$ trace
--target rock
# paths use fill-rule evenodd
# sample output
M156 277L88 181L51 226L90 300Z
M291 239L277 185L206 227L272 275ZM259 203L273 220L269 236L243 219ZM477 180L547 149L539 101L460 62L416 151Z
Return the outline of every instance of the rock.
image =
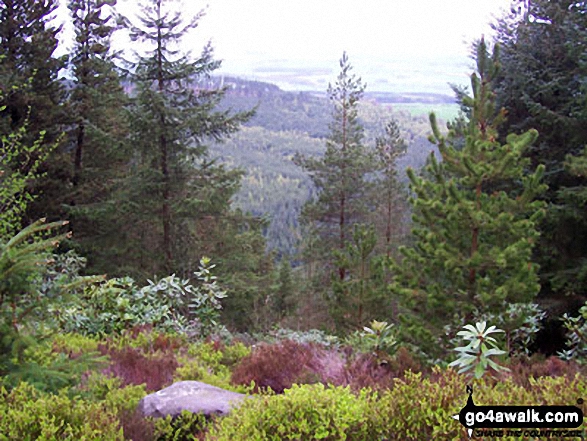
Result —
M178 416L184 410L194 413L201 413L207 416L213 414L220 415L224 415L228 414L233 406L237 405L247 396L243 394L237 393L196 381L181 381L159 391L146 396L139 402L138 409L144 416L163 417L170 415L173 417Z

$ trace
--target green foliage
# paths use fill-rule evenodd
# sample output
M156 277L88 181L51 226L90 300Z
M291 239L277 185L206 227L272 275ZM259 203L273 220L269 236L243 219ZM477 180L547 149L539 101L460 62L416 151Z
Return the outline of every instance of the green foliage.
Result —
M365 175L373 170L372 158L363 143L363 128L358 119L358 103L363 95L364 89L361 79L352 73L352 67L345 52L340 61L340 72L335 84L328 87L328 94L333 106L333 119L330 126L330 134L327 140L326 151L322 158L308 157L298 154L294 158L295 163L307 171L317 189L317 198L305 204L303 211L304 222L315 227L319 238L323 244L319 253L326 263L331 257L330 255L334 249L344 250L353 225L364 217L365 197L370 187ZM344 279L345 269L339 267L340 279Z
M69 398L65 392L54 395L42 393L26 383L22 383L17 387L8 393L5 389L0 390L0 440L31 440L56 441L60 439L76 439L108 441L114 441L123 440L122 430L114 412L108 409L104 404L85 401L79 397Z
M50 341L54 350L60 352L74 355L91 352L97 352L100 341L95 337L83 335L79 333L58 333L53 335Z
M47 317L52 302L61 301L65 298L61 289L43 291L47 286L43 278L52 255L51 251L69 234L54 235L52 231L66 224L62 222L45 223L44 220L39 220L24 229L6 242L0 242L0 328L2 336L0 342L0 375L6 385L15 385L23 379L42 389L56 390L77 380L82 372L94 364L93 354L86 354L72 363L66 354L48 354L48 348L40 345L39 340L45 338L50 322ZM60 284L55 282L52 286Z
M41 391L57 392L65 388L73 388L79 384L87 372L104 367L107 360L99 354L95 348L85 351L72 351L65 348L58 348L49 339L39 342L31 337L24 339L18 336L11 341L8 333L4 339L4 344L12 345L12 350L17 362L5 363L9 366L2 379L2 384L9 388L17 386L20 382L26 382Z
M532 301L540 289L536 265L532 263L532 251L538 237L537 225L543 214L544 203L536 199L546 188L541 182L545 167L540 166L532 174L525 171L528 161L522 156L539 134L534 130L518 135L510 134L505 145L497 142L497 130L504 117L504 111L496 111L492 84L498 72L497 51L491 54L483 39L476 46L477 72L471 75L472 96L463 93L459 97L463 106L469 110L471 118L463 124L453 126L446 136L440 133L435 117L431 115L432 141L437 144L442 158L442 163L432 155L423 175L409 171L414 207L413 246L400 248L404 259L393 264L392 291L401 301L406 340L422 345L424 350L438 353L440 348L434 344L447 317L463 316L470 322L475 311L498 314L505 303L522 303ZM517 185L505 192L503 184L512 182Z
M175 330L192 336L206 336L218 328L219 311L221 307L220 301L226 294L219 286L215 277L211 272L215 265L211 265L209 258L202 258L199 270L194 273L197 285L192 285L190 281L173 275L154 281L148 280L148 286L138 288L131 278L115 278L87 288L70 303L57 310L61 328L67 332L80 332L86 335L96 335L119 334L128 329L138 326L151 325L163 330Z
M465 390L466 378L452 370L443 371L435 369L435 378L425 378L419 373L407 373L405 379L396 381L394 388L384 393L377 402L377 417L386 439L393 441L416 441L424 439L467 440L469 436L452 416L458 413L466 403L467 397ZM527 405L527 403L538 403L552 405L568 405L570 396L580 396L584 391L586 384L580 376L572 377L543 377L532 381L530 387L517 385L510 377L497 382L489 377L482 378L475 383L474 394L476 405ZM528 439L524 436L509 439Z
M542 329L543 322L547 315L537 304L517 303L507 304L505 310L499 312L483 314L475 317L475 321L484 321L493 323L505 332L505 347L506 351L510 356L515 355L531 355L537 333Z
M332 284L332 296L328 298L330 313L339 329L350 326L361 326L374 317L386 315L386 307L388 303L388 294L377 276L380 269L378 264L380 260L374 255L377 239L375 228L370 225L354 224L351 237L343 250L334 250L336 266L345 270L346 276L344 280L339 280L337 276L333 277Z
M566 343L567 349L559 351L558 355L564 360L574 360L580 363L584 363L587 356L587 303L579 309L579 316L571 316L566 313L562 316L562 321L567 331L567 339Z
M367 391L362 392L356 397L349 388L333 387L326 387L320 384L300 386L295 385L280 395L261 396L256 399L246 400L228 416L218 421L210 432L210 438L220 441L227 440L280 440L284 439L327 440L374 440L376 434L368 423L368 415L373 404Z
M201 256L213 252L217 243L233 239L223 235L222 222L231 218L230 199L238 187L241 171L227 169L209 157L206 142L222 140L238 130L241 124L251 116L251 112L234 113L217 109L225 90L212 87L207 78L221 65L213 57L213 50L210 44L205 45L199 57L176 49L176 44L186 38L190 31L196 28L203 12L187 18L179 3L167 0L139 1L137 19L120 18L133 41L141 42L142 51L132 53L133 61L130 66L131 78L136 88L130 108L130 141L136 146L128 176L119 195L124 220L118 223L126 246L134 252L121 254L125 260L132 254L134 270L143 276L148 275L176 272L182 276L189 274Z
M147 393L145 389L145 385L133 385L123 387L121 379L117 377L109 377L103 374L94 372L90 374L84 384L80 389L81 397L90 402L99 402L111 412L118 414L125 411L135 411L139 402Z
M341 439L370 441L381 439L392 441L419 441L425 439L464 441L470 438L460 424L452 418L466 404L467 396L465 388L468 379L451 369L445 371L435 367L432 377L425 377L420 373L406 372L404 378L395 380L393 388L377 394L364 390L357 395L352 394L347 388L326 388L321 385L294 386L282 395L261 396L244 402L228 416L215 422L207 439L222 440L245 440L318 439L337 440ZM568 405L570 396L583 396L587 386L582 376L564 377L543 377L532 380L530 386L521 386L508 377L498 382L488 377L479 379L475 385L475 402L479 405L525 405L532 403L555 405Z
M121 332L136 325L151 324L170 329L173 325L173 310L168 299L154 295L148 290L140 290L131 278L117 278L108 280L101 284L88 287L72 303L64 305L60 312L60 326L66 332L79 332L85 335L104 335Z
M324 155L326 141L332 110L328 97L309 92L292 92L284 91L271 84L224 77L223 84L229 87L222 103L223 108L246 109L258 105L256 115L244 125L243 129L224 142L211 145L211 152L217 155L231 167L239 167L246 170L240 190L235 194L234 202L237 207L256 216L268 216L269 223L264 232L269 249L276 251L278 255L294 256L300 247L300 242L304 234L298 220L303 204L315 195L315 188L307 174L291 160L297 152L306 157L319 157ZM397 160L398 170L403 171L408 164L417 170L424 164L429 151L426 139L429 129L429 122L425 116L412 117L408 112L398 112L393 108L379 104L368 97L358 103L358 119L365 129L365 140L371 143L386 136L384 128L389 120L395 120L401 129L402 138L413 147ZM381 210L379 222L384 223L385 213ZM405 181L405 174L400 172L401 181Z
M330 303L335 306L334 317L337 327L342 327L352 305L349 300L365 291L365 273L367 256L364 256L364 250L358 250L361 269L357 278L359 293L351 293L350 286L345 279L350 271L344 257L348 246L353 240L353 230L355 226L366 222L371 206L372 175L376 170L373 152L364 145L364 130L358 118L358 104L362 97L365 88L360 79L354 73L345 52L340 61L340 72L334 85L329 85L328 93L333 109L330 133L326 143L326 150L323 157L307 157L299 153L294 158L294 162L308 172L317 192L316 197L304 205L302 212L302 218L305 225L310 227L305 246L304 257L306 266L317 264L319 278L323 279L324 291L328 294L330 290L326 281L337 281L339 286L331 286L333 293ZM373 249L375 244L369 245L375 235L366 236L359 247ZM362 297L358 302L358 316L354 319L362 322ZM357 235L361 232L354 232L359 242Z
M479 322L474 325L464 325L465 330L456 333L464 340L469 342L464 346L454 348L459 354L457 359L448 365L454 366L459 368L459 373L467 373L477 379L481 378L490 368L497 372L506 370L508 369L497 364L491 357L505 354L507 353L499 348L496 339L490 336L490 334L504 332L504 331L493 326L487 327L486 322Z
M16 329L27 316L42 309L43 305L38 301L47 299L39 299L36 291L40 277L45 271L50 258L50 252L69 234L51 235L52 231L67 224L67 222L59 222L45 223L44 218L27 227L11 238L0 242L0 312L5 323L9 323Z
M283 258L279 266L279 271L276 289L273 300L273 307L279 318L283 318L295 311L296 303L296 289L293 278L291 265L289 259Z
M379 237L379 251L384 253L388 259L395 252L407 234L407 228L408 220L405 215L409 211L407 203L408 199L405 185L399 180L397 166L398 159L407 152L407 143L403 138L397 120L391 119L385 127L385 135L376 139L377 158L380 177L377 181L375 191L378 196L379 203L374 217Z
M1 141L2 149L0 153L0 238L6 238L15 234L22 226L22 219L26 211L28 204L38 196L30 192L30 187L33 181L41 176L39 169L56 145L48 146L43 144L44 132L28 146L26 142L27 127L26 123L16 131L2 136Z
M564 265L567 269L551 276L550 284L554 290L564 290L567 295L572 297L579 294L587 284L587 254L583 251L587 242L587 148L576 155L567 155L563 164L565 171L576 181L569 184L559 190L557 195L559 204L556 209L558 214L565 217L565 231L568 227L573 231L572 240L572 251L568 247L569 254L564 257Z
M67 170L68 160L61 134L68 117L64 109L65 89L59 78L59 71L65 67L65 57L53 56L58 44L59 25L53 20L58 4L57 0L38 2L30 0L17 0L2 4L2 14L0 18L0 74L3 93L0 102L0 133L7 137L11 133L19 133L22 152L13 165L12 171L27 174L29 165L33 165L40 158L47 159L34 173L35 179L28 183L27 193L33 196L27 203L25 218L21 225L15 225L13 232L41 217L53 219L64 218L61 203L65 202L69 175ZM26 150L32 146L39 147L35 155Z
M206 429L209 423L208 419L205 415L192 413L188 411L184 411L176 418L169 417L153 419L154 425L153 437L158 441L181 441L198 440L197 435Z
M497 22L496 37L502 47L501 70L495 89L497 102L508 110L508 118L500 133L502 139L510 132L520 133L534 127L540 135L536 143L524 155L530 159L532 169L543 163L547 167L544 182L549 186L543 197L547 204L546 216L539 226L541 235L535 254L536 262L540 265L541 297L558 303L568 312L576 306L577 297L587 289L585 265L587 257L587 219L584 200L576 197L587 187L586 176L574 174L565 164L568 155L579 156L587 143L587 133L584 129L587 123L586 100L587 89L585 83L587 65L582 48L587 40L587 7L585 2L534 0L523 5L519 14L505 16Z
M121 84L118 71L113 62L115 56L111 46L111 38L116 28L113 9L116 0L67 0L75 35L74 44L69 56L69 70L72 81L67 104L72 122L67 126L67 135L71 151L67 159L70 172L66 204L67 216L72 222L76 248L89 259L92 272L112 272L118 263L117 254L124 245L120 240L118 219L122 216L117 207L117 189L127 174L131 147L126 141L129 129L128 116L124 108L129 102Z
M174 381L194 380L199 381L228 390L245 393L249 393L249 387L243 386L236 386L231 383L231 369L245 357L249 355L252 350L241 343L239 342L216 349L213 343L200 343L192 344L188 347L187 354L178 358L180 365L177 369L174 376Z
M211 270L217 265L212 265L209 258L203 257L200 261L200 265L199 270L194 273L199 284L190 297L188 305L190 318L194 318L198 321L200 328L200 333L205 336L212 332L219 324L220 312L222 308L220 300L226 298L226 292L217 283L217 277L211 274Z
M366 353L372 352L378 355L385 354L388 356L394 355L398 348L399 344L393 324L390 324L384 321L379 321L373 320L369 327L365 326L362 331L357 331L347 337L345 341L354 348Z

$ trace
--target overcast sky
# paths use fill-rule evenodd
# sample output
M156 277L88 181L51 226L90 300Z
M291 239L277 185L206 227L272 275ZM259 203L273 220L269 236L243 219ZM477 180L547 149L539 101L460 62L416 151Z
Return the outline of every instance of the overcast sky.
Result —
M221 72L255 79L272 81L287 89L306 89L323 90L337 75L339 58L345 50L355 70L367 84L368 90L425 91L452 94L446 82L465 84L470 70L470 42L482 35L491 36L490 22L511 5L509 0L210 0L206 3L192 0L184 0L185 16L203 9L207 10L198 29L186 42L186 47L198 52L208 40L212 41L217 59L223 60ZM136 0L119 0L118 10L126 14L136 10Z

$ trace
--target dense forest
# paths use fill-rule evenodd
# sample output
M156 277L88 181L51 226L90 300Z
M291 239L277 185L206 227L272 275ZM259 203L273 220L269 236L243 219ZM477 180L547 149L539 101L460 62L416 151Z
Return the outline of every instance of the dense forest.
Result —
M294 260L301 241L300 225L298 221L302 205L315 194L315 189L308 175L292 161L296 153L318 156L324 153L332 111L326 93L296 92L286 92L271 84L228 77L211 81L216 86L226 86L227 90L221 104L222 108L243 110L255 108L255 115L245 123L240 131L221 143L210 145L210 153L232 167L240 167L246 172L241 182L241 187L234 197L235 206L256 216L267 218L269 222L265 232L268 249L276 252L278 257L285 255ZM386 123L393 119L398 124L402 137L410 147L396 159L399 179L407 182L406 167L421 169L434 146L427 141L430 130L427 114L412 115L406 110L395 109L394 105L415 99L422 101L428 100L431 107L435 104L447 105L446 99L454 102L454 98L437 95L412 96L372 93L359 103L359 119L365 131L365 142L375 145L377 138L384 136Z
M451 416L464 404L464 384L475 381L487 402L506 404L572 404L559 400L582 395L586 386L579 376L587 350L587 3L562 0L513 1L511 10L493 23L496 38L471 41L473 66L469 85L452 85L458 113L445 122L438 114L413 115L392 103L423 98L417 93L397 96L367 90L351 54L343 53L327 91L289 92L270 84L216 75L220 64L210 43L197 53L178 49L205 14L186 17L176 0L140 0L136 18L117 13L116 0L67 0L76 38L68 54L57 57L59 27L53 19L58 0L13 0L0 2L0 406L0 439L361 439L469 439ZM274 391L249 401L225 419L203 419L194 414L154 421L137 416L135 409L142 396L180 380L198 380L247 394ZM112 43L115 33L125 33L135 46L118 52ZM410 410L415 403L430 402L429 416L417 416ZM429 95L427 105L446 104L447 97ZM531 401L510 403L515 395Z

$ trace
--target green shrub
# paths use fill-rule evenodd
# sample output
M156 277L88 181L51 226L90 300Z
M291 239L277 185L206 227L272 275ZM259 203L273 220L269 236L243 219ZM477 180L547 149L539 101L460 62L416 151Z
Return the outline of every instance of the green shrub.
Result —
M115 334L138 325L151 324L165 328L172 328L174 317L171 305L163 298L147 290L140 290L130 277L110 279L101 284L88 287L71 303L66 305L59 311L60 315L59 319L62 329L68 332L77 332L87 335L100 335Z
M451 417L459 412L466 403L467 399L465 388L468 383L468 378L450 369L446 370L435 369L431 377L425 378L419 373L407 372L405 378L395 381L395 386L381 395L371 414L371 419L381 435L388 441L453 440L470 440L461 425ZM547 377L531 380L531 387L527 388L517 385L513 378L505 373L498 381L487 376L474 382L474 399L476 405L575 405L577 397L585 396L587 384L584 379L578 376L573 378L565 377L551 378ZM509 437L504 439L519 439Z
M371 441L376 440L399 441L444 440L465 441L470 439L463 427L451 417L459 412L467 402L466 386L469 378L451 369L445 370L435 368L431 375L425 378L421 373L406 372L403 379L395 379L392 389L377 393L364 389L355 395L348 388L336 387L326 387L320 384L297 386L285 390L283 395L262 395L257 399L246 400L228 416L216 421L207 439L216 441L233 440L314 440L318 439L335 440ZM524 387L517 384L510 374L503 373L499 380L487 377L474 381L474 400L477 405L575 405L576 399L586 396L587 382L582 376L543 377L530 380L530 387Z
M50 392L57 392L61 389L78 385L87 371L98 369L106 364L107 359L100 356L96 350L97 342L85 340L79 336L58 335L40 342L36 342L19 351L17 342L12 342L13 350L21 353L19 361L20 365L16 371L10 370L0 379L0 383L7 387L16 386L19 382L24 381L43 391ZM3 343L7 342L6 334Z
M57 334L52 337L52 347L54 352L67 353L75 356L79 354L91 352L98 352L99 340L96 338L76 333L63 333L61 334Z
M200 439L197 436L206 430L210 421L203 414L194 414L184 410L179 417L174 418L167 416L166 418L152 419L154 428L153 433L153 439L160 441L187 441Z
M112 441L124 439L116 414L102 404L83 400L79 397L71 398L67 396L65 392L55 395L42 393L32 386L25 383L21 384L8 393L5 389L0 390L0 440L29 441L86 440Z
M222 356L221 363L227 367L231 368L238 364L244 357L248 356L251 352L251 348L242 343L237 341L225 346L221 348Z
M345 343L360 352L367 353L374 353L378 355L393 355L399 349L399 344L394 326L384 321L373 320L369 327L364 326L362 330L353 332L345 339Z
M122 386L122 379L115 377L109 377L103 374L95 373L88 377L84 389L84 397L91 401L97 402L101 402L111 411L117 414L124 411L134 411L137 407L140 400L147 395L145 384L137 385Z
M453 367L459 367L459 373L466 373L471 376L478 379L484 376L488 371L492 370L496 372L508 370L494 361L491 357L498 356L506 354L506 352L500 349L496 339L489 335L495 333L504 333L504 331L493 326L487 327L486 321L478 322L474 326L470 324L465 325L463 330L456 334L466 341L466 346L461 346L453 349L459 353L459 357L448 366Z
M188 279L182 279L174 275L153 281L148 280L148 285L139 289L134 280L128 277L110 279L98 284L87 287L72 301L59 308L54 308L52 312L57 315L60 327L67 332L78 332L88 335L103 335L118 334L137 326L149 325L165 331L177 331L190 337L208 336L221 327L218 323L221 306L220 300L226 296L226 292L221 289L211 271L214 267L208 258L202 258L198 271L194 272L195 278L194 284Z
M368 418L373 402L373 396L366 390L355 396L349 388L335 387L326 387L321 384L299 386L295 385L280 395L262 395L255 399L246 400L228 416L218 420L210 432L209 438L218 441L261 440L284 440L288 439L303 440L377 440L378 436Z
M231 383L231 367L233 366L250 353L250 349L241 343L237 343L227 346L221 346L217 350L214 343L196 343L189 346L186 355L179 357L179 361L180 365L177 369L174 376L174 381L181 381L188 380L201 381L214 386L243 393L247 393L250 389L244 385L236 386Z
M138 349L145 354L149 354L153 355L158 353L177 352L182 348L188 345L185 336L179 335L173 332L168 332L154 328L150 325L141 325L125 330L119 335L110 336L106 341L109 348L112 349L122 350L128 347Z

